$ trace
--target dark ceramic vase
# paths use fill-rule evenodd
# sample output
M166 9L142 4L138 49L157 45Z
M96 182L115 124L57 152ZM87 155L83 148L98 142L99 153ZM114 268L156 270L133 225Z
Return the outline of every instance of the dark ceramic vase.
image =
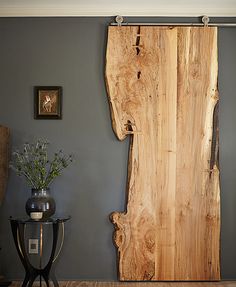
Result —
M42 212L42 219L46 219L51 217L55 212L56 209L54 200L50 195L49 189L32 189L32 193L30 198L27 200L25 208L26 208L26 212L30 217L32 212Z

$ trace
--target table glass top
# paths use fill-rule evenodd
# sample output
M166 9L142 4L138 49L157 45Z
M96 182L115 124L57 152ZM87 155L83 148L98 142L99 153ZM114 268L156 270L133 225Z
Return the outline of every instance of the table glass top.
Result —
M71 216L54 216L50 218L37 220L32 219L29 217L16 217L10 216L9 220L13 222L15 222L25 224L34 224L36 223L45 224L60 223L65 222L71 219Z

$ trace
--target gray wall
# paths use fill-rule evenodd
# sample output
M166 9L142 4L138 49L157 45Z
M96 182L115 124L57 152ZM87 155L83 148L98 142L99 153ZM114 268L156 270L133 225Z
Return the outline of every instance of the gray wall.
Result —
M56 267L58 279L79 279L116 280L116 254L112 242L113 227L107 216L113 211L122 211L124 207L128 141L120 143L113 134L104 82L104 61L107 23L111 22L111 18L0 18L0 123L11 127L12 147L17 147L24 142L39 138L49 139L52 150L61 148L66 152L72 152L76 157L76 161L52 186L51 191L57 203L58 214L70 214L73 219L66 224L66 237L63 251ZM235 151L236 139L235 125L236 121L236 97L235 93L236 73L236 28L220 28L219 33L219 85L221 101L220 106L220 150L222 217L221 255L222 277L226 279L236 278L236 171L236 155ZM22 278L24 273L12 240L8 219L10 215L25 215L24 205L31 192L23 180L10 171L8 190L4 203L0 209L0 245L3 249L0 253L2 272L10 279ZM63 120L33 120L33 89L34 85L63 85ZM147 21L154 20L166 21L170 19L150 19L145 18L132 20Z

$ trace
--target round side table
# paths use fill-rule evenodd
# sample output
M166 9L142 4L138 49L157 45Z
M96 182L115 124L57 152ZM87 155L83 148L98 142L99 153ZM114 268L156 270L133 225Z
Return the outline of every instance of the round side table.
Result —
M25 271L25 277L21 287L31 287L38 276L40 277L40 287L42 286L42 278L45 280L47 287L49 287L49 280L53 281L54 287L59 287L58 282L54 274L51 270L54 262L58 257L63 245L64 237L64 223L70 219L70 217L65 217L61 218L57 217L50 218L46 220L37 220L10 217L11 228L16 248L21 261L24 267ZM25 231L27 226L31 226L33 225L37 225L39 229L39 251L40 261L39 268L35 268L31 263L28 256L25 245ZM44 231L44 225L50 225L52 228L52 246L49 259L45 267L42 267L43 241ZM58 243L59 228L62 227L62 239ZM59 247L57 255L56 252L57 246Z

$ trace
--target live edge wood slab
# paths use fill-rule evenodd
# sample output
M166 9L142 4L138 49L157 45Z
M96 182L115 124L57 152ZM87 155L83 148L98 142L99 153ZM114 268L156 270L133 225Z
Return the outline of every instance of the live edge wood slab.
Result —
M220 280L219 254L220 246L220 200L218 154L218 101L217 78L218 72L217 49L217 28L124 26L119 27L109 26L106 59L106 82L112 120L113 129L119 140L123 140L130 135L130 147L128 167L127 198L127 207L125 212L115 212L110 216L115 228L114 241L118 251L118 271L120 280L173 280L177 281Z

